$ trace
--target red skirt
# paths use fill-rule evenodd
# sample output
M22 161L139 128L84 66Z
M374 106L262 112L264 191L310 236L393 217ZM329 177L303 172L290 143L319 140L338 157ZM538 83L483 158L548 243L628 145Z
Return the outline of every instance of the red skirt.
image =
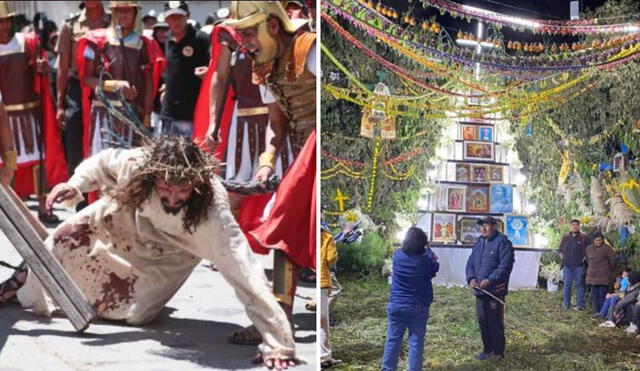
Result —
M304 268L316 268L316 183L317 179L316 170L316 134L315 129L310 135L300 153L285 175L277 191L274 205L266 221L248 233L249 241L255 251L259 252L261 248L276 249L282 250L298 266Z

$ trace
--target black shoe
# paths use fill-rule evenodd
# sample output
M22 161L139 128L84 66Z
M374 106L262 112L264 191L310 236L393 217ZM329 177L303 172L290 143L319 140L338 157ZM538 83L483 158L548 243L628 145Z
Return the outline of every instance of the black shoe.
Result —
M487 360L491 354L492 353L488 353L482 352L475 356L475 359L480 361Z

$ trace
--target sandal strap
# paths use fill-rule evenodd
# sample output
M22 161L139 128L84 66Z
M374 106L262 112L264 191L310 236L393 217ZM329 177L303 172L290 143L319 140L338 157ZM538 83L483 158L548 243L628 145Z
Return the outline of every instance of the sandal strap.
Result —
M3 266L7 268L13 269L17 271L24 271L25 269L22 264L19 266L14 266L4 261L0 261L0 266Z

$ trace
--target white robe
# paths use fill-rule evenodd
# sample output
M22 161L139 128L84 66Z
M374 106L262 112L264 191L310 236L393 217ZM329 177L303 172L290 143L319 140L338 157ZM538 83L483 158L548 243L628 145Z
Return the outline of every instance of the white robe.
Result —
M100 317L112 320L123 320L131 324L143 324L153 319L182 285L201 259L207 259L214 262L225 279L232 286L250 318L263 337L262 350L266 356L295 356L294 342L290 325L284 312L274 298L263 268L252 253L246 240L230 210L227 193L217 176L213 176L214 201L207 219L202 221L193 234L185 232L182 225L183 210L175 216L166 213L156 192L136 211L118 210L115 202L107 197L103 197L60 225L45 243L94 307ZM69 184L83 193L125 184L136 169L145 160L142 149L125 150L109 148L79 164ZM25 285L18 292L18 297L23 306L32 308L37 314L48 315L56 308L34 275L30 274Z

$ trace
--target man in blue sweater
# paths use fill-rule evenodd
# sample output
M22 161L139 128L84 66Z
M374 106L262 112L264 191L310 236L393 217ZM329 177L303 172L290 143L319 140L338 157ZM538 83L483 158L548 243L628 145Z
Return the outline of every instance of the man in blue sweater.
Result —
M514 250L511 243L506 236L497 230L497 220L489 216L477 221L481 226L481 236L476 243L466 264L466 280L476 297L476 311L484 350L475 357L479 360L485 360L492 354L504 359L505 340L504 325L504 311L503 304L508 291L508 284L514 261Z

